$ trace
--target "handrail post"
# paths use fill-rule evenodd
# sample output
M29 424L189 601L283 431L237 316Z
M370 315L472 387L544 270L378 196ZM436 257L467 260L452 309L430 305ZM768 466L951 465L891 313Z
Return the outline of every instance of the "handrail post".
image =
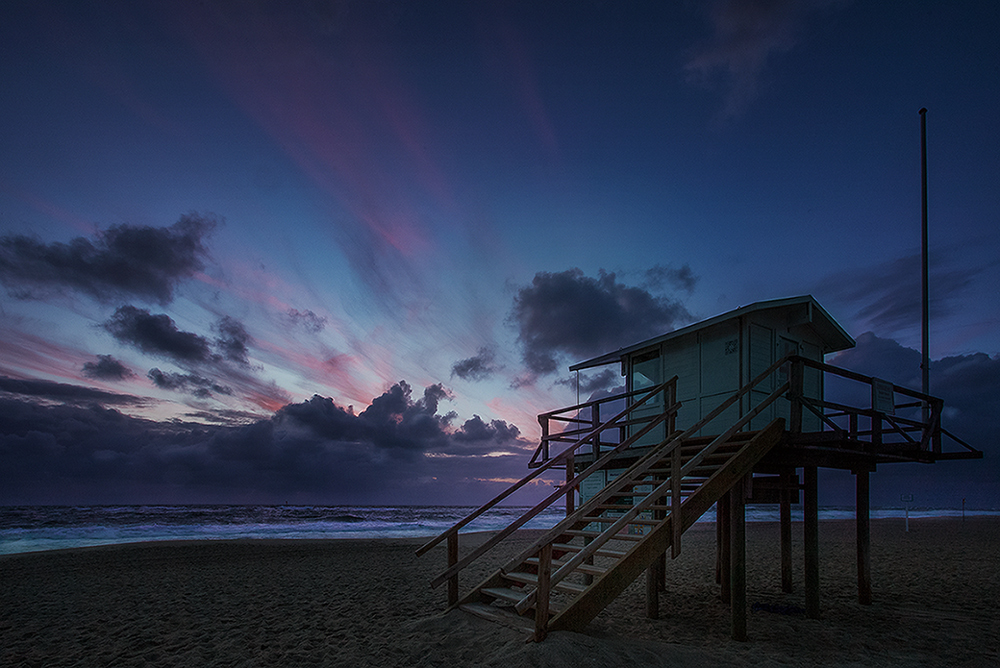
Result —
M455 565L458 561L458 532L456 531L448 536L447 543L447 560L449 569ZM459 591L459 574L457 572L448 579L448 603L449 607L457 604Z
M942 445L941 422L944 400L938 399L932 404L932 422L930 426L932 430L932 451L936 454L940 454Z
M789 378L790 411L789 420L789 431L794 434L802 433L802 399L804 387L804 367L802 361L797 357L792 359Z
M591 410L592 416L592 429L596 429L601 425L600 416L600 402L595 402L592 406ZM594 461L600 456L601 433L596 433L592 442L592 449Z
M549 435L549 419L548 415L539 415L538 419L541 429L542 457L542 463L546 462L549 458L549 443L548 439Z
M570 454L566 459L565 483L567 487L571 487L567 490L565 499L566 517L570 516L575 511L575 499L576 489L570 485L575 477L575 470L574 455Z
M545 543L540 549L538 558L537 589L535 609L535 625L534 640L539 643L546 637L549 612L550 585L551 569L552 543Z

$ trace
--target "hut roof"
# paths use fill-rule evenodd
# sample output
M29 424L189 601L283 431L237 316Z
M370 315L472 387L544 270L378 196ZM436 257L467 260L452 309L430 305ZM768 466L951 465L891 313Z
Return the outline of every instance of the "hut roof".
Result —
M647 348L682 337L695 331L705 328L752 313L769 310L787 310L796 316L791 325L801 325L811 327L823 342L823 354L836 352L854 347L856 342L810 294L794 297L756 302L673 331L570 366L570 371L575 371L600 366L617 362L630 353Z

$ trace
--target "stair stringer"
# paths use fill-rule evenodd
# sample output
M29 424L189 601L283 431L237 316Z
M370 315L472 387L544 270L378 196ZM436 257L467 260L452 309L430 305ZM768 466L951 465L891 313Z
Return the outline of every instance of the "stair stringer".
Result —
M580 631L659 557L672 543L672 518L668 517L639 542L613 567L594 581L592 585L549 621L547 627L549 631L561 630ZM681 510L682 532L688 529L743 477L752 472L754 466L784 436L784 418L777 418L753 438L682 503Z

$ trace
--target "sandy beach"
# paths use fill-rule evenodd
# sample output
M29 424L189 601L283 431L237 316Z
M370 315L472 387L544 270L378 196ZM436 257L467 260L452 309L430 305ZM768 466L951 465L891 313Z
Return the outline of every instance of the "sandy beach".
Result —
M592 623L585 634L554 633L543 643L527 643L523 634L455 611L444 614L445 587L432 591L427 584L445 562L443 547L417 559L415 540L223 541L136 544L0 557L0 666L375 666L723 666L749 665L911 666L1000 666L1000 517L912 520L907 534L900 519L872 521L873 605L857 604L853 522L821 522L821 620L809 620L795 610L803 607L801 524L794 524L795 593L780 593L777 524L748 523L749 643L730 641L728 607L720 602L714 578L714 525L699 525L685 534L681 556L667 564L667 592L661 595L661 619L645 619L642 577ZM477 564L463 579L463 590L496 566L498 559ZM510 554L530 540L534 532L524 532L500 554ZM462 536L463 552L483 539L482 535Z

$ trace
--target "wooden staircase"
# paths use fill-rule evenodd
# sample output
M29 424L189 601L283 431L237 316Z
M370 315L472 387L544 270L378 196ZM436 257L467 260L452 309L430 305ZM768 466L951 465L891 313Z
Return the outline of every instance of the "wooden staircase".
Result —
M676 376L662 384L558 411L569 428L551 435L543 422L543 440L528 466L534 471L415 551L419 557L446 540L448 567L431 582L432 588L448 582L448 605L506 624L531 630L539 641L550 630L580 630L669 548L674 557L680 553L682 533L737 484L751 475L755 464L784 436L784 420L778 419L759 432L744 431L753 419L790 389L786 380L716 437L696 437L706 426L724 413L790 359L781 358L683 432L674 429L679 404L676 400ZM543 473L564 468L567 481L544 499L469 553L459 558L458 531ZM523 552L500 568L463 597L459 596L459 573L548 507L565 498L568 515ZM591 474L611 468L620 457L635 462L580 507L572 508L575 492ZM601 422L599 404L610 406L622 401L626 408ZM578 472L574 458L591 450L591 463ZM550 443L569 443L560 453L550 456ZM601 435L606 432L618 435L609 444ZM656 444L656 431L667 436ZM591 410L586 419L583 408Z
M649 451L602 490L517 557L508 562L457 602L459 609L514 626L533 627L539 640L549 630L580 630L669 548L674 556L680 553L681 535L739 481L751 473L755 464L783 437L785 421L777 419L762 431L735 433L731 439L669 439Z

